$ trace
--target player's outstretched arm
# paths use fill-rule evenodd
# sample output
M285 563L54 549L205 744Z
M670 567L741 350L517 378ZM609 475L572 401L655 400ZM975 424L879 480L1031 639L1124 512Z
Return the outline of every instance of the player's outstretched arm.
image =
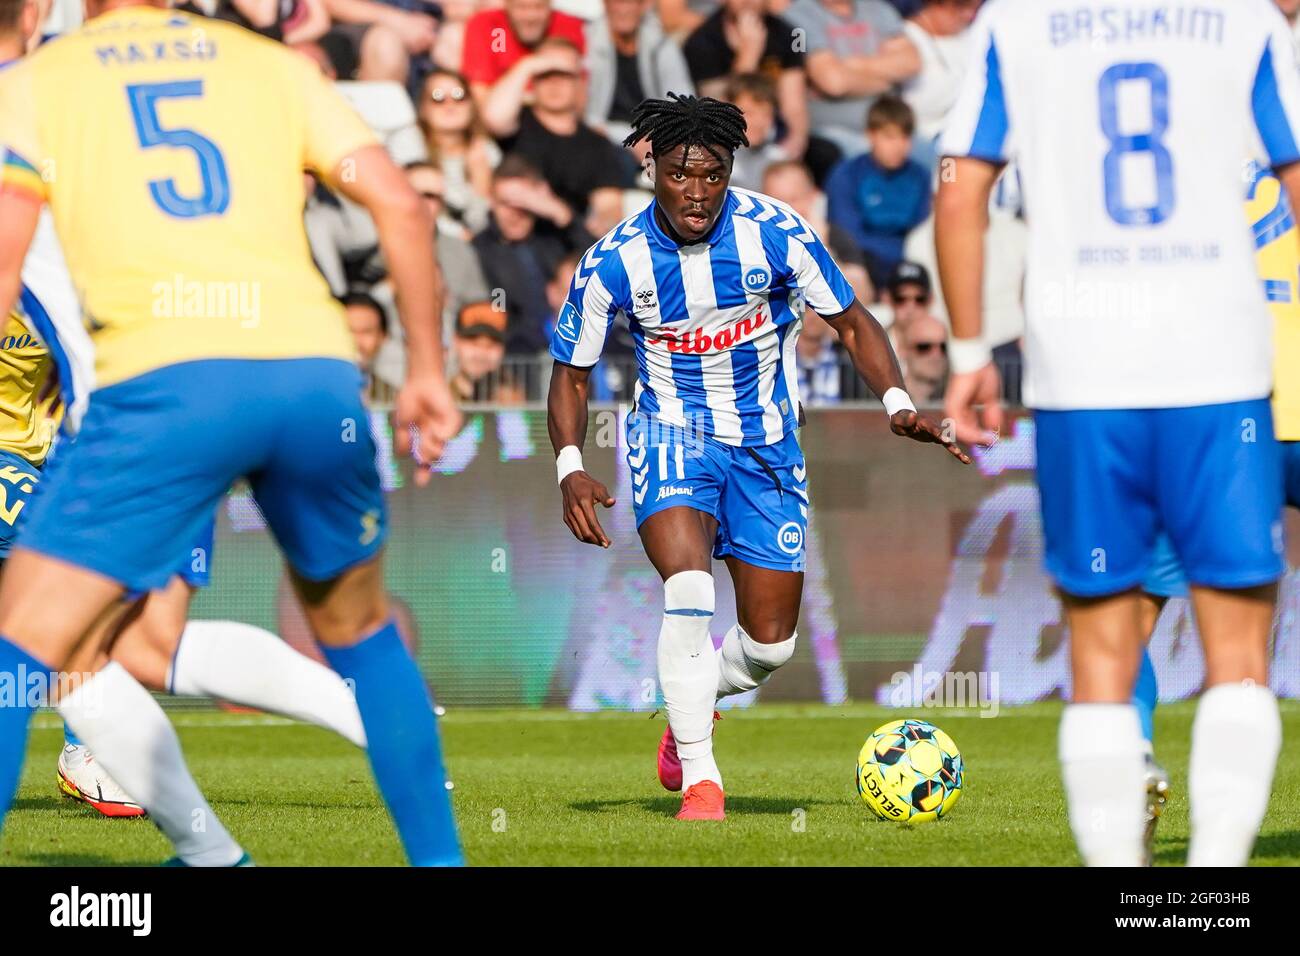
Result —
M988 201L1002 166L974 158L945 158L944 162L952 164L941 179L935 205L935 238L939 277L952 328L952 338L949 344L950 375L945 398L945 416L954 423L957 440L986 445L994 444L1002 427L1001 384L991 351L982 338L982 299L984 268L984 239L988 224Z
M612 546L598 519L595 506L598 503L609 509L615 503L606 486L588 474L583 466L581 455L587 428L590 369L579 368L556 361L552 375L548 399L548 430L557 459L557 473L563 501L563 519L575 537L584 542L606 548Z
M873 392L883 400L890 415L891 430L896 434L919 441L941 444L956 458L968 465L971 460L964 451L933 422L917 412L906 395L901 369L888 337L876 319L856 298L847 310L826 320L835 330L860 375ZM893 407L903 401L907 407Z
M350 175L332 177L332 183L346 196L366 208L374 220L383 254L394 286L397 308L404 332L407 362L406 377L394 407L394 435L397 452L403 456L411 452L411 425L418 431L417 461L428 463L440 457L445 443L459 431L462 419L445 378L441 323L444 289L434 246L434 225L424 204L382 146L370 145L358 150L342 161L340 168L349 167ZM416 470L416 484L426 485L431 477L426 468Z
M0 232L0 315L8 316L20 294L22 266L36 230L41 206L38 200L26 193L13 189L0 188L0 222L4 222L4 227Z

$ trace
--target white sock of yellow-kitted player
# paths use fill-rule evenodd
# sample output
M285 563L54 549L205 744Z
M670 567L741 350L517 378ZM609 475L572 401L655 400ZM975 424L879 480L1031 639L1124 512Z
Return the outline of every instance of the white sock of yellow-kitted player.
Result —
M171 694L213 697L306 721L336 732L358 746L365 747L365 735L357 705L348 685L333 670L302 655L274 634L259 627L233 621L200 620L187 623L166 680Z
M119 664L111 663L59 700L57 708L61 716L116 781L142 806L174 845L179 858L191 866L233 866L245 855L229 834L203 796L187 768L174 729L153 697Z

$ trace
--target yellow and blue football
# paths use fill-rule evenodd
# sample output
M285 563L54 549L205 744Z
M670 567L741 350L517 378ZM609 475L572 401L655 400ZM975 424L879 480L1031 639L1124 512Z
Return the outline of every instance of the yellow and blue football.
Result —
M871 734L859 752L856 779L859 794L876 815L882 819L917 825L940 819L950 813L962 792L964 772L962 756L954 742L946 733L928 722L916 719L901 719L885 724Z

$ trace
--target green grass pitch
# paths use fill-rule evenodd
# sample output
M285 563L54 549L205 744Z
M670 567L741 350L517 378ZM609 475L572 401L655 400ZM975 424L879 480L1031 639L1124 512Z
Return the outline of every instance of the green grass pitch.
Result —
M857 751L871 729L904 713L854 704L844 707L768 705L727 713L714 738L729 797L726 822L682 824L672 818L680 799L661 790L654 776L654 752L665 723L660 715L616 713L584 715L534 710L453 710L441 725L454 781L456 810L469 861L475 865L1056 865L1076 863L1054 757L1059 703L1004 710L997 718L933 710L916 713L949 731L966 757L966 790L950 818L916 829L876 820L855 793L854 766ZM386 865L402 863L401 851L372 784L364 755L328 732L277 718L210 711L173 713L192 769L222 819L261 865ZM0 841L2 865L153 865L170 855L167 843L146 820L107 820L57 794L53 780L62 731L52 717L43 714L35 723L22 785ZM1157 864L1179 864L1185 859L1187 830L1186 771L1193 705L1178 703L1157 711L1157 753L1171 772L1174 792L1157 837ZM1300 752L1292 745L1283 750L1269 813L1252 862L1263 865L1300 864ZM1284 736L1292 742L1300 736L1300 703L1283 702Z

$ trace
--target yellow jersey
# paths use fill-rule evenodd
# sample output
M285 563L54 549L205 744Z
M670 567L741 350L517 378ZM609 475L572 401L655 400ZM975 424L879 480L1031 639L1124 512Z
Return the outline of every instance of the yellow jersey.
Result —
M1274 380L1273 405L1275 432L1278 440L1291 441L1300 440L1300 239L1287 197L1280 182L1270 171L1256 167L1250 194L1246 204L1246 214L1255 236L1257 268L1274 321Z
M58 428L60 409L57 390L43 400L39 398L53 364L49 353L38 337L32 334L18 314L10 313L0 333L0 450L11 452L38 466L44 463Z
M345 157L377 140L311 60L238 26L148 6L131 6L103 14L0 74L0 188L24 191L48 203L95 347L95 381L101 387L179 362L213 358L356 357L342 311L313 262L303 226L304 170L346 177Z

